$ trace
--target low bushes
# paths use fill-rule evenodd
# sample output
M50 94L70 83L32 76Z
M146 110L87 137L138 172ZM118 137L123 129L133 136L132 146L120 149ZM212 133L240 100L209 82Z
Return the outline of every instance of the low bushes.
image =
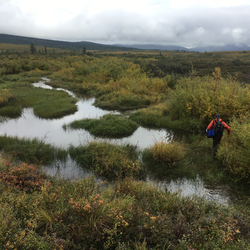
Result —
M229 136L224 136L221 144L218 150L218 157L223 163L226 168L234 175L240 178L248 178L250 174L250 157L249 159L250 151L250 115L249 113L237 119L233 118L230 124L231 128L231 132Z
M0 96L0 107L6 105L9 101L14 99L15 97L14 95L10 93L8 89L1 89Z
M169 96L168 113L172 120L178 120L183 124L183 128L190 130L198 130L206 127L209 122L213 119L218 112L224 120L227 121L234 116L239 116L249 109L250 93L249 86L244 87L239 83L231 79L223 79L220 73L220 69L216 68L212 78L208 76L203 78L197 77L181 78L178 82L175 89L170 92Z
M8 161L3 162L6 166L6 170L1 173L0 174L0 180L4 182L7 185L9 185L13 187L18 190L29 191L41 190L40 189L46 176L46 175L40 172L39 171L37 167L33 165L28 165L27 163L23 163L17 166L16 165L12 166L12 163Z
M140 249L162 249L166 248L170 250L193 249L249 249L250 244L248 235L250 231L249 209L245 207L222 206L209 202L202 198L194 197L182 197L177 193L172 193L166 190L158 189L154 184L128 179L107 184L102 183L98 184L92 176L84 179L72 181L60 179L51 179L43 180L40 184L40 189L32 188L28 191L15 187L9 183L4 182L3 172L1 172L0 183L0 245L7 249L27 249L31 250L42 249L46 250L55 249ZM14 172L10 172L18 167L24 175L27 164L13 165L0 156L0 170L5 164L5 173L9 172L13 176ZM21 177L28 179L37 176L35 172L31 171Z
M11 93L9 89L1 89L0 92L0 116L2 116L13 117L13 118L17 117L21 115L21 107L20 105L16 105L15 100L16 102L16 97L15 95Z
M123 118L117 115L107 114L109 115L105 115L99 119L88 119L78 120L71 123L70 126L74 128L82 128L87 130L92 134L96 136L109 137L118 137L131 135L138 127L138 124L125 118Z

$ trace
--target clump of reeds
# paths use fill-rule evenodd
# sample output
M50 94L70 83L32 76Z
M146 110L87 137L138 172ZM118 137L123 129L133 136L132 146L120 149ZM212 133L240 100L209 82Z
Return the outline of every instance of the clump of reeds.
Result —
M180 161L184 158L186 153L183 144L179 142L175 142L175 141L167 143L163 141L156 141L153 146L149 148L144 150L143 156L146 161L150 161L151 163L162 164L166 164L166 166L170 166Z

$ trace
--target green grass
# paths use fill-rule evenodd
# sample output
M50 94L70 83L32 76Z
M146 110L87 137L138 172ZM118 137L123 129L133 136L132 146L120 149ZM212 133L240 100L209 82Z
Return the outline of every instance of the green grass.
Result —
M5 106L0 108L0 116L13 118L17 118L21 116L22 108L21 106Z
M8 153L20 160L24 161L28 163L43 164L47 164L52 163L55 159L66 160L67 154L68 154L67 150L62 149L54 147L51 145L46 143L45 140L47 138L39 139L35 138L33 139L23 138L21 139L17 137L11 137L4 135L6 136L0 136L0 149L7 153Z
M142 175L142 168L141 164L138 160L138 153L133 145L128 144L123 146L114 145L110 143L104 142L90 142L87 146L83 146L75 147L71 146L69 150L70 156L78 162L82 166L85 168L91 169L94 173L101 177L110 181L127 177L132 176L134 177Z
M149 126L165 128L178 129L183 129L183 122L180 120L172 120L170 116L168 114L166 103L165 104L164 102L157 105L154 105L147 108L141 109L131 114L130 113L129 119L143 126L146 126L151 127Z
M75 121L70 124L70 127L79 129L80 128L88 130L90 133L96 136L107 137L119 137L128 136L132 134L138 128L138 124L134 122L122 117L118 115L106 114L108 115L105 115L99 119L84 119Z
M0 108L0 115L11 117L20 115L22 108L29 107L34 107L34 114L39 117L44 118L57 118L62 117L68 114L74 113L77 109L77 106L74 104L78 101L76 99L70 96L64 91L50 90L43 89L34 87L29 85L30 86L15 86L8 91L13 94L16 98L14 101L7 103L4 107Z

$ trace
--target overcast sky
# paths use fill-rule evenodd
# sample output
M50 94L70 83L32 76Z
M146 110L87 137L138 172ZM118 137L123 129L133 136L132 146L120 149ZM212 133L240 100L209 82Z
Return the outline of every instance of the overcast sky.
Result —
M104 0L11 0L0 0L0 33L57 40L70 41L88 41L106 44L145 44L178 45L187 47L191 47L209 45L222 45L230 43L244 43L250 46L250 0Z

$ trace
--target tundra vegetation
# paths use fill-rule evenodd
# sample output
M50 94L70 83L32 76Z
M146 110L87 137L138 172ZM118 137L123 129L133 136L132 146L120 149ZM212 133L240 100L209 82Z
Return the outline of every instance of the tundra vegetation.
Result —
M113 138L118 137L122 137L130 135L137 129L139 125L136 123L126 118L124 118L118 115L117 115L108 114L103 116L99 119L87 119L77 120L71 123L70 126L72 128L78 129L82 128L87 130L92 134L96 136L103 137L109 137Z
M193 53L183 52L150 52L106 53L96 52L83 53L59 51L48 48L48 53L27 54L23 49L17 53L6 48L0 54L0 110L1 120L7 117L19 117L23 108L32 107L36 116L44 118L61 117L76 111L76 99L61 91L34 88L31 83L38 81L43 76L50 77L50 86L66 88L82 95L87 94L96 98L94 105L105 109L116 110L136 110L125 118L112 115L105 116L100 119L77 121L80 126L107 124L107 128L90 132L103 136L114 136L114 119L121 119L122 124L133 124L130 132L119 128L115 136L130 133L139 125L186 130L190 132L190 136L175 138L167 144L160 141L139 153L134 145L118 146L101 140L92 142L85 146L71 147L67 150L58 149L46 143L44 139L23 139L5 136L0 137L1 154L0 159L0 242L2 249L249 249L250 245L249 177L249 150L250 146L249 113L250 90L248 85L250 73L250 52ZM226 205L220 205L195 196L183 197L178 193L171 193L143 180L146 170L158 179L201 175L207 184L227 184L240 194L237 201ZM81 165L92 170L95 175L102 177L103 183L96 183L93 176L73 181L48 176L41 170L41 164L46 164L54 159L65 159L68 153ZM230 136L224 135L218 153L217 159L212 159L212 140L205 138L204 131L208 123L218 112L230 126L232 131Z
M90 142L89 145L76 147L71 146L69 150L71 157L77 161L81 165L85 167L90 169L99 176L106 180L112 181L113 180L120 180L126 177L138 177L142 172L142 168L141 164L138 159L138 153L134 149L134 145L127 144L123 146L119 146L115 145L105 142Z

